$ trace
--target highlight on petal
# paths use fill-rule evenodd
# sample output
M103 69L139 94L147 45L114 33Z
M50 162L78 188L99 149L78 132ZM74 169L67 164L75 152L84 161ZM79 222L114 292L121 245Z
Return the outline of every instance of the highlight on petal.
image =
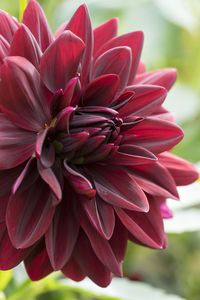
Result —
M50 112L45 98L44 89L41 83L39 73L31 63L23 57L14 56L7 58L1 68L0 98L0 103L1 109L8 119L9 119L16 125L27 130L39 132L44 127L45 123L48 123L50 119Z
M77 36L68 30L63 32L50 46L45 52L41 58L40 69L41 77L45 85L53 92L55 92L60 89L64 91L67 85L71 78L75 77L77 73L79 64L84 51L85 46L82 40Z
M15 33L11 44L9 56L19 56L24 57L29 61L38 69L40 63L40 59L42 55L41 49L40 48L35 38L29 29L23 23Z
M49 45L53 42L53 36L50 29L44 13L41 7L38 3L38 2L34 0L30 0L24 12L22 22L24 24L28 27L34 36L38 43L42 51L43 53Z
M4 59L9 53L10 44L8 42L1 34L0 36L0 66L4 61Z

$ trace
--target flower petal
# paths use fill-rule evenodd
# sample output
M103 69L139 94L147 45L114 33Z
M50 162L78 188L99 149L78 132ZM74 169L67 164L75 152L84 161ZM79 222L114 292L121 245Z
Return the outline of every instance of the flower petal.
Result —
M27 272L29 276L32 281L36 281L41 279L51 273L53 270L50 263L47 252L45 248L45 245L43 240L41 240L33 249L26 259L24 261L25 267Z
M173 178L169 172L163 165L158 162L153 163L155 164L149 164L138 166L136 166L128 168L128 172L132 175L139 186L147 193L154 196L157 196L165 198L172 198L177 199L179 198L175 182Z
M64 275L69 278L73 280L78 282L82 280L86 277L85 273L83 273L82 269L81 269L79 264L77 262L74 257L71 257L70 259L65 266L61 270Z
M6 221L9 235L13 245L17 248L24 248L28 247L33 244L40 239L43 234L45 233L51 222L53 217L55 208L52 204L52 199L53 197L49 188L41 179L38 179L32 186L25 190L19 190L13 195L10 198L7 209Z
M118 93L122 92L127 85L131 66L132 60L131 53L131 49L128 47L122 46L124 47L119 47L113 48L104 53L100 56L98 58L95 63L94 68L93 78L106 74L116 74L119 76L120 80L120 84L118 89Z
M90 200L89 200L85 197L81 197L80 200L90 221L96 229L102 236L104 238L108 240L110 239L113 233L114 228L115 224L115 218L112 206L103 201L97 194L94 199Z
M80 173L81 171L78 170L76 171L69 166L66 160L64 160L64 173L68 180L70 185L72 186L76 193L81 194L79 195L84 195L91 199L95 197L96 192L93 188L91 183L90 182L85 176Z
M97 51L96 57L95 59L103 53L109 50L110 49L121 46L125 46L130 47L132 55L132 63L129 76L128 83L128 85L133 84L133 80L137 70L139 62L143 44L143 32L141 31L134 31L136 32L132 32L118 36L112 39L105 44L100 47L99 51Z
M18 126L23 128L27 130L39 132L44 127L45 123L50 121L50 112L44 95L44 91L40 81L40 77L38 72L35 68L29 61L22 57L13 56L7 58L1 68L1 77L2 79L0 85L0 99L1 109L12 122Z
M55 215L49 228L45 236L46 246L50 261L52 266L54 270L58 270L62 268L67 262L71 256L73 250L78 236L79 228L79 224L74 216L73 209L73 196L74 198L73 192L70 187L66 186L63 192L63 198L60 205L56 209Z
M108 203L113 205L132 210L141 211L148 211L149 207L147 199L145 195L138 184L135 182L134 177L124 170L124 169L111 166L102 166L98 165L100 166L90 167L89 169L92 176L93 176L94 182L97 192L102 199ZM125 186L124 181L126 184Z
M165 235L162 217L160 211L159 206L154 199L150 203L150 208L149 212L145 213L129 211L126 211L119 208L114 208L117 214L121 221L124 225L129 231L134 238L144 245L154 248L158 248L158 249L162 248L165 239Z
M155 154L161 153L161 152L170 150L174 146L182 140L183 136L183 132L180 127L176 125L171 122L156 118L149 117L141 122L137 123L134 127L129 130L123 132L123 144L131 144L140 146L150 151Z
M44 13L40 5L34 0L30 0L24 12L22 23L24 23L30 30L35 37L42 51L44 52L49 45L53 42L53 36L50 29Z
M45 52L41 58L40 69L41 77L43 81L47 88L53 92L55 92L60 89L65 90L67 84L77 73L79 64L84 51L85 46L82 40L77 36L70 31L64 31L50 46Z
M27 131L16 126L12 123L0 112L0 170L5 169L9 169L19 165L28 159L34 153L34 149L36 137L35 133Z
M18 249L14 248L9 238L6 227L5 223L0 223L0 270L8 270L13 268L19 264L29 253L30 252L30 248L24 249Z
M93 53L94 57L95 55L98 51L100 48L100 47L113 38L117 35L118 27L118 19L116 18L112 18L94 29L93 31L94 37L94 49Z
M19 23L11 16L4 11L2 10L0 10L0 35L1 35L10 43L12 40L14 33L18 28L19 27Z
M75 13L66 25L65 30L69 30L82 39L85 44L85 49L81 65L82 65L81 69L81 82L83 86L88 83L89 77L89 73L93 50L93 35L90 17L89 14L87 7L85 4L84 4L79 7Z
M12 56L20 56L24 57L28 60L38 69L40 63L40 59L42 54L41 50L35 38L29 29L23 23L16 32L15 32L11 46L9 55Z
M1 35L0 36L0 66L4 61L4 59L7 55L8 57L10 46L10 45L6 39Z
M112 275L110 271L105 267L95 254L88 239L86 235L85 235L83 231L79 236L79 240L78 241L77 246L75 249L75 257L78 263L85 274L93 281L98 285L102 287L105 287L109 285L111 281L112 277Z
M141 74L137 75L134 81L134 84L138 84L142 85L142 84L146 85L147 84L154 85L158 85L163 87L167 89L168 90L170 89L176 80L177 76L177 72L176 69L171 68L167 68L165 69L157 70L149 72L145 72Z
M89 105L96 106L103 106L108 107L113 99L116 93L120 83L119 76L114 74L106 74L108 75L103 75L91 81L87 88L85 90L82 97L82 104L85 106L91 106Z
M199 174L194 166L190 163L172 154L167 152L163 152L158 156L159 160L159 162L165 166L168 170L174 179L176 183L176 185L186 185L190 184L195 181L199 178Z
M134 85L136 86L131 86L127 87L127 91L131 91L135 93L133 98L129 99L131 100L125 104L122 108L118 109L119 115L120 117L124 117L133 115L136 116L145 117L152 114L163 102L166 98L167 92L164 88L158 86L144 85L145 86L139 85Z
M118 262L112 249L108 241L101 236L95 229L90 222L88 218L80 204L79 204L77 208L78 210L78 217L80 224L87 236L90 242L92 248L94 252L98 258L101 262L103 264L112 272L116 275L121 277L122 275L122 267L120 263ZM80 265L80 261L78 261L79 263Z

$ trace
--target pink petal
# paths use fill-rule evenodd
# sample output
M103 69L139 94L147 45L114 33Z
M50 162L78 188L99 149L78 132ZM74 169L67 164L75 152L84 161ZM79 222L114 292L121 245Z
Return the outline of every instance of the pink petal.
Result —
M0 36L0 66L4 61L4 59L7 55L8 57L10 46L10 45L6 39L1 35Z
M82 228L83 228L84 232L86 233L89 240L92 248L94 252L98 258L101 262L103 264L112 272L116 275L121 277L122 275L122 270L121 266L117 260L113 251L108 241L102 237L101 236L95 229L90 222L88 218L83 210L79 204L78 209L78 219ZM80 265L80 261L78 261L79 263ZM82 269L82 264L81 267Z
M78 236L79 229L79 225L77 221L74 216L73 209L73 196L74 198L73 192L70 187L66 186L63 192L63 198L60 205L56 209L56 211L52 222L45 236L46 244L47 251L52 265L54 270L58 270L64 267L67 262L71 256L73 250Z
M10 197L7 209L6 221L9 235L13 245L17 248L24 248L28 247L38 241L46 231L50 224L52 220L54 213L55 208L52 204L52 195L48 186L39 178L32 186L25 190L20 190Z
M92 185L88 179L77 170L76 172L72 167L71 168L68 164L66 160L64 160L64 173L69 183L73 188L75 192L81 195L84 195L91 199L95 197L96 192L93 188Z
M36 39L42 51L44 52L49 45L53 42L53 36L50 29L44 13L40 5L34 0L30 0L24 12L22 23L24 23L30 30Z
M132 32L118 36L109 41L105 44L101 46L98 52L97 50L97 55L96 57L109 50L110 49L117 47L124 46L130 47L132 55L132 63L129 77L128 82L128 84L132 84L133 82L134 77L138 67L139 62L143 44L143 32L141 31L134 31L136 32Z
M30 31L23 23L16 32L15 32L11 46L9 55L12 56L20 56L24 57L28 60L38 69L40 63L40 59L42 54L41 50L35 38Z
M145 63L142 61L140 61L137 69L136 76L140 74L145 73L146 69Z
M30 248L24 249L18 249L14 248L10 240L7 232L5 223L0 223L0 270L8 270L13 268L19 264L29 253L30 252Z
M40 81L40 77L38 72L35 68L29 61L22 57L14 57L7 57L1 69L1 74L2 78L0 86L0 97L1 109L12 122L18 126L31 131L40 131L45 125L45 123L50 121L50 112L44 95L44 91Z
M50 263L47 252L45 248L45 245L43 240L41 240L33 249L26 259L24 261L25 267L27 272L29 276L32 281L36 281L41 279L54 271L53 270Z
M157 196L165 198L172 198L177 199L179 198L175 182L173 178L167 169L161 164L157 162L153 163L155 164L148 164L140 166L134 166L134 168L129 168L128 170L131 176L131 173L137 183L145 192L154 196Z
M41 77L46 86L53 92L55 92L60 89L64 91L68 82L77 74L78 68L85 46L82 40L77 36L70 31L64 31L51 45L45 52L41 58L40 69Z
M170 122L156 118L150 117L141 122L137 123L134 127L127 131L123 132L123 144L131 144L140 146L147 149L155 154L161 153L161 152L169 150L174 146L180 142L183 137L183 132L180 127Z
M103 75L91 81L87 88L85 90L82 97L82 102L84 106L92 105L93 106L103 106L108 107L110 103L113 99L114 98L116 93L119 86L120 81L118 75L112 74L106 74L108 75Z
M60 25L60 27L56 30L55 34L55 38L57 38L64 32L66 27L68 23L68 21L65 21L64 23Z
M88 83L89 77L89 73L92 56L93 50L93 36L91 22L88 10L86 4L82 4L77 10L73 16L66 25L65 30L69 30L82 39L85 44L85 49L81 65L82 65L81 76L81 82L83 86Z
M190 163L170 153L166 152L164 152L158 156L159 160L159 162L165 166L168 170L174 179L176 183L176 185L186 185L190 184L195 181L199 178L199 174L194 166Z
M117 214L121 221L131 234L135 238L144 245L154 248L162 248L165 236L163 222L162 217L160 213L159 202L158 205L154 199L150 203L150 208L149 212L145 213L129 211L125 211L119 208L115 208Z
M109 285L111 281L112 277L112 275L110 271L104 266L95 254L86 235L82 232L83 233L79 235L79 239L77 245L75 249L75 257L78 263L85 274L93 281L98 285L102 287L105 287Z
M169 219L167 218L171 218L173 217L173 213L172 212L169 208L165 202L163 202L160 206L160 210L162 217L162 218Z
M97 194L95 199L89 200L85 197L81 197L80 200L91 223L102 236L104 238L108 240L110 239L113 233L114 228L115 224L115 218L112 206L103 201Z
M111 49L99 56L95 63L94 68L93 78L106 74L116 74L119 76L120 80L120 84L118 89L118 93L122 92L126 86L128 82L129 75L132 61L131 53L131 49L128 47L123 46L119 47L116 47Z
M1 35L10 43L12 40L14 33L18 28L19 27L19 23L11 16L4 11L2 10L0 10L0 35Z
M75 259L76 258L72 257L70 259L61 271L67 277L75 281L79 281L78 282L84 279L86 276L83 272L79 265Z
M35 133L27 131L16 126L12 123L0 112L0 169L9 169L19 165L31 157L34 152L35 143L36 137Z
M122 108L118 110L120 117L123 117L133 115L143 117L150 115L162 104L166 97L167 93L167 92L164 88L156 86L147 85L141 86L143 85L134 85L136 86L131 86L127 87L127 91L131 91L135 93L133 98L128 102Z
M171 68L167 68L165 69L157 70L149 72L145 72L141 74L137 75L134 81L134 84L143 84L158 85L163 87L167 89L168 90L170 89L176 80L177 76L177 72L176 69Z
M93 31L94 37L94 48L93 55L95 56L98 51L100 48L100 47L113 38L117 35L118 27L118 19L116 18L112 18L94 29Z
M89 169L93 177L95 185L97 192L102 199L108 203L114 205L132 210L143 211L148 211L149 207L147 199L145 195L138 184L135 182L134 178L121 168L117 168L112 166L100 166L90 167Z

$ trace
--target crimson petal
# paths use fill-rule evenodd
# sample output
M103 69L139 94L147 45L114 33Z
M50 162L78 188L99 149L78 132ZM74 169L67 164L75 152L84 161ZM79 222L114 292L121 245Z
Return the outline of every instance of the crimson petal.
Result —
M93 78L95 78L101 75L108 74L116 74L119 76L120 80L120 84L118 89L118 93L122 92L126 86L128 82L129 75L132 61L131 53L131 49L128 47L124 46L122 47L118 47L111 49L99 56L95 63L94 68Z
M187 161L184 160L170 153L166 152L164 152L158 156L159 160L159 162L165 166L173 177L176 183L176 185L186 185L190 184L198 179L199 175L199 174L193 165Z
M85 90L82 97L82 102L84 106L91 106L89 105L96 106L103 106L108 107L110 103L113 99L116 93L120 83L119 76L114 74L106 74L108 75L103 75L91 81L87 88Z
M78 194L87 196L89 198L94 198L96 193L97 192L93 189L92 185L88 179L83 175L80 172L76 171L69 166L66 160L64 160L64 173L68 180L70 185L71 185Z
M49 188L41 179L38 179L32 186L25 190L20 190L10 197L7 209L6 220L9 235L13 245L17 248L24 248L28 247L36 242L45 233L51 222L54 214L55 207L52 205L53 197Z
M40 63L40 59L42 54L41 50L35 38L30 31L23 23L16 32L15 32L11 46L9 55L12 56L19 56L24 57L28 60L38 69Z
M31 157L34 151L34 146L36 138L35 133L27 131L17 127L13 124L7 119L5 117L1 112L0 115L0 169L9 169L21 164L25 161L30 157Z
M113 48L121 46L125 46L130 47L132 55L132 65L130 71L128 82L128 85L133 84L133 80L137 70L139 62L143 44L143 32L141 31L134 31L136 32L132 32L118 36L112 39L102 46L97 52L96 57L99 56L106 51Z
M134 84L138 84L140 85L142 84L147 85L145 84L157 85L165 87L168 91L170 89L176 80L177 74L177 73L176 69L171 68L167 68L165 69L152 71L150 72L145 72L136 76L135 81L134 79Z
M50 226L45 236L46 246L49 257L54 270L58 270L62 268L66 264L70 257L74 248L78 235L79 229L79 225L77 221L74 216L72 202L73 204L73 196L74 198L73 192L70 187L65 186L65 190L63 192L63 198L60 205L57 208L54 217Z
M24 261L25 267L27 272L29 276L32 281L36 281L41 279L46 276L52 272L53 272L53 269L50 263L47 252L45 248L45 245L43 240L41 240L33 249L26 259Z
M22 23L24 23L30 30L36 39L42 51L44 52L49 45L53 42L53 36L50 29L44 13L40 5L34 0L30 0L24 12L23 17Z
M1 35L10 43L12 40L14 33L18 28L19 27L19 23L12 17L8 14L2 10L0 10L0 35Z
M110 239L113 233L114 228L115 224L115 217L112 206L111 206L105 202L97 195L94 199L90 200L86 199L88 198L81 197L81 202L90 221L96 229L102 236L104 238L108 240Z
M85 274L93 281L98 285L102 287L105 287L109 285L111 281L112 277L112 275L110 271L103 265L95 254L86 235L85 235L83 231L79 236L79 239L77 243L77 247L75 248L75 252L74 257L75 255L76 260Z
M69 278L75 281L79 281L78 282L84 279L86 276L83 272L80 266L77 262L74 257L71 257L70 259L65 266L61 270L64 275Z
M24 249L18 249L14 248L10 240L7 232L5 223L0 223L0 270L8 270L13 268L18 265L21 261L25 259L25 257L29 254L30 250L30 248Z
M100 261L112 272L116 275L121 277L122 275L122 267L120 263L118 262L112 249L108 241L99 235L99 234L92 225L89 220L80 204L79 204L77 208L78 208L78 217L80 224L87 236L90 241L91 246L94 252ZM79 263L80 265L80 261L78 261Z
M163 120L158 118L149 117L141 122L137 123L134 127L129 130L123 132L123 144L130 144L137 145L143 147L156 154L169 150L179 142L180 142L183 137L183 132L180 127L176 125L171 122Z
M135 93L133 98L122 107L123 108L118 109L118 110L120 117L128 116L133 115L143 117L150 115L162 104L166 97L167 93L167 92L164 88L156 86L144 85L145 86L139 85L134 85L136 86L131 86L127 87L127 91L131 91Z
M139 185L135 182L134 177L124 170L124 169L111 166L107 167L98 165L100 166L91 167L89 168L91 173L93 177L97 192L102 199L110 204L113 204L114 206L118 206L122 208L126 208L131 210L142 211L149 211L149 205L146 197L144 193L141 189ZM126 182L126 185L123 183Z
M77 10L73 16L66 25L65 30L69 30L82 39L85 44L85 49L82 60L81 67L82 71L81 72L81 82L83 86L88 83L89 75L89 67L90 67L93 50L93 35L90 17L89 14L86 4L82 4Z
M50 46L45 52L41 58L40 69L41 77L46 86L53 92L55 92L60 89L65 90L66 86L70 79L76 75L80 61L81 57L82 57L85 46L82 40L77 36L70 31L64 31Z
M159 203L157 204L155 200L150 201L150 208L149 212L145 213L129 211L126 211L119 208L114 208L117 214L123 224L136 239L146 246L159 249L163 247L163 244L165 239L165 235L162 217L160 212Z
M0 36L0 66L3 62L5 57L8 56L9 52L10 45L5 38L1 35Z
M40 81L40 77L38 72L35 68L29 61L22 57L13 56L7 58L1 68L1 76L2 78L0 86L0 99L1 109L12 122L18 126L23 128L27 130L39 132L43 128L46 122L49 122L50 118L50 112L46 100L44 96L44 91Z
M75 77L71 79L68 83L65 89L61 99L60 100L58 104L58 109L59 111L67 107L71 104L71 99L72 101L73 96L77 83L77 82L79 78L77 77Z
M100 47L113 38L117 35L118 27L118 19L116 18L112 18L94 29L93 31L94 37L94 48L93 55L95 56L98 51L100 48Z

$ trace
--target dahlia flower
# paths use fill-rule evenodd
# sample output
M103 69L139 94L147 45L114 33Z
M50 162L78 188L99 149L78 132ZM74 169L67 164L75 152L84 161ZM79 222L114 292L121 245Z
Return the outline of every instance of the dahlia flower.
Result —
M165 203L166 198L178 198L176 186L188 184L197 179L198 174L191 164L167 152L183 138L183 131L175 124L172 114L161 106L176 77L176 71L172 68L145 73L145 66L140 60L143 41L143 33L139 31L117 36L117 19L113 18L92 31L90 19L86 5L80 6L71 19L60 27L53 37L42 9L35 0L30 0L20 24L4 11L0 12L0 140L0 270L11 269L23 261L29 277L33 280L39 280L55 270L61 270L66 277L79 281L87 276L100 286L107 286L114 275L122 277L122 266L128 240L144 246L160 249L166 247L167 241L163 225L163 217L170 217L171 214Z

